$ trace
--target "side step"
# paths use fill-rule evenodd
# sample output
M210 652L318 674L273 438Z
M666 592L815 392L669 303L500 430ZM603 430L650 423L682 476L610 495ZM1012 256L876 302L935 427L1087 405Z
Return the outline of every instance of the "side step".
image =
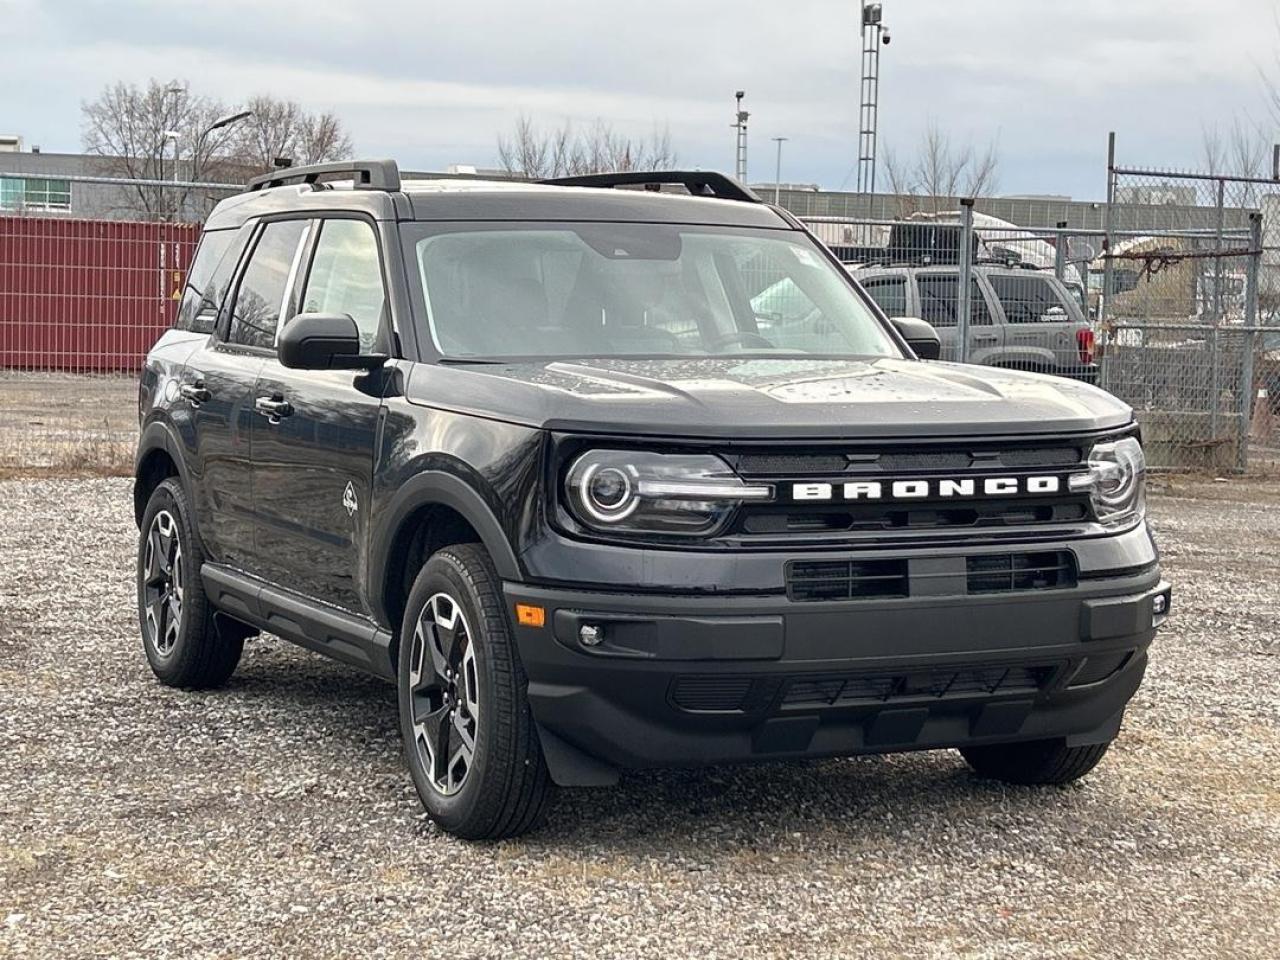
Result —
M304 647L393 682L397 678L391 658L391 633L360 617L250 576L221 564L205 563L200 571L207 596L216 608L228 615Z

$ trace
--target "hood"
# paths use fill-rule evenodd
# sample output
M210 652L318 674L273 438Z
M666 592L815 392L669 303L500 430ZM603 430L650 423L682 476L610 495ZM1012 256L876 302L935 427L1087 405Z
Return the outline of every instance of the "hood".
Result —
M720 357L688 359L557 361L484 364L416 364L405 387L408 401L552 430L690 438L751 439L954 436L972 434L1032 434L1091 431L1125 426L1133 420L1131 408L1098 388L1062 378L978 366L888 358L856 360L756 359Z

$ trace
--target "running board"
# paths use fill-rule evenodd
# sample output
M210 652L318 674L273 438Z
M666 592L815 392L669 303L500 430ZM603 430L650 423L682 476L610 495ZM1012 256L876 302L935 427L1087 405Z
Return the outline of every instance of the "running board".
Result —
M393 682L397 678L391 656L392 634L363 618L245 574L224 565L205 562L201 569L201 576L209 601L223 613L304 647Z

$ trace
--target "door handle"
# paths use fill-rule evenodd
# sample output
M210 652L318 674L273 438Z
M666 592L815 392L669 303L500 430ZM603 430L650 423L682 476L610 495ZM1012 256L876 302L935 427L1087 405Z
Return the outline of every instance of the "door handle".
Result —
M197 380L192 383L182 384L180 387L180 394L185 399L194 407L198 407L202 403L208 402L212 396L211 392L206 389L202 380Z
M255 401L255 411L267 417L271 423L279 423L282 418L289 416L294 412L290 403L278 395L274 397L258 397Z

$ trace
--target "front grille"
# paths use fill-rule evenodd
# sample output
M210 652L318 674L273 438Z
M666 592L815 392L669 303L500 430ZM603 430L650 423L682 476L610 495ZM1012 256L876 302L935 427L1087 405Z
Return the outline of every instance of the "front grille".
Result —
M1028 666L983 666L937 669L924 671L792 679L786 686L781 703L786 707L832 706L887 703L902 700L931 700L998 695L1034 695L1048 686L1061 664L1056 663Z
M909 593L908 565L905 559L884 560L794 561L787 566L787 585L789 598L799 602L906 597Z
M1073 438L1057 442L1000 440L984 442L962 440L925 443L819 444L809 447L744 448L721 453L745 481L771 484L779 494L774 501L744 504L727 534L744 545L827 540L911 540L923 533L954 534L985 533L995 540L1014 530L1078 527L1092 518L1087 493L1069 491L1064 478L1081 468L1091 440ZM944 480L970 480L979 486L988 478L1023 478L1042 475L1060 478L1061 488L1052 494L1020 491L1015 495L942 496L937 485ZM930 481L930 496L914 499L839 495L843 483L876 482L889 485L897 481ZM832 497L795 499L786 493L797 484L829 484Z
M970 595L1043 589L1059 589L1075 587L1078 582L1074 555L1068 551L1046 551L1046 552L976 555L967 557L967 591Z

